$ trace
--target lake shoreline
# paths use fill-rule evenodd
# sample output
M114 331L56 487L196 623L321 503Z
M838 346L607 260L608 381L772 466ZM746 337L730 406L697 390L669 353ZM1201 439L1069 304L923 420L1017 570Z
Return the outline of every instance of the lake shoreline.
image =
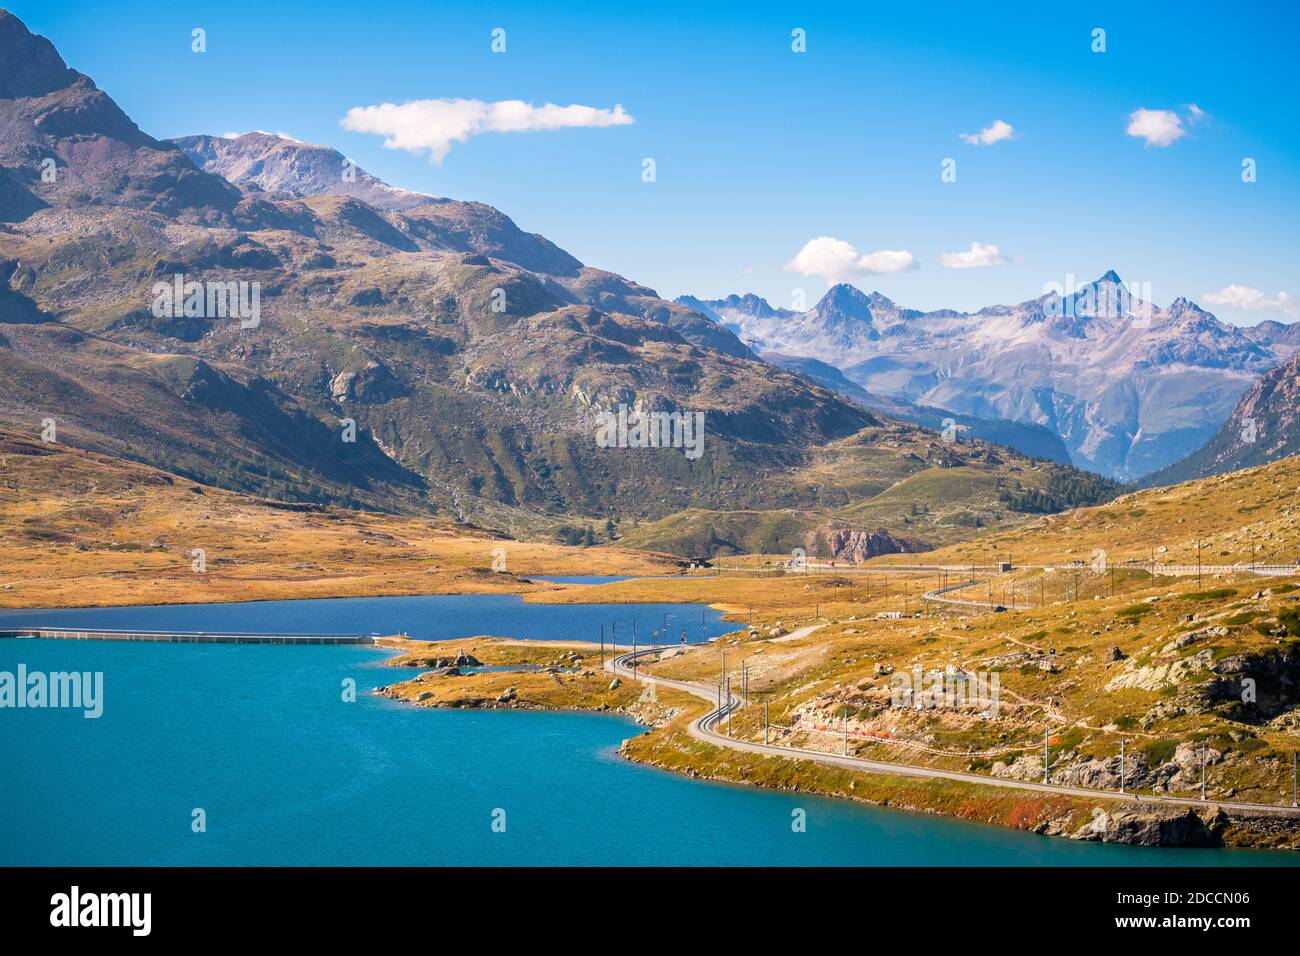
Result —
M617 752L626 759L690 778L840 799L877 808L938 815L1010 829L1073 840L1143 846L1295 850L1285 825L1266 815L1228 814L1210 802L1204 812L1137 801L1098 808L1096 801L1068 795L1029 794L988 784L966 784L828 767L812 761L741 753L693 740L685 728L706 710L699 700L682 692L660 689L654 694L645 686L593 668L560 678L541 673L498 672L488 681L483 674L463 675L433 669L383 689L383 696L416 706L437 709L476 709L616 713L629 715L647 730L624 741ZM536 661L557 665L561 661L548 650L566 646L555 642L522 642L480 638L454 641L458 648L481 640L474 648L493 660L518 661L511 649L526 649ZM672 704L656 711L646 703L647 695L666 697ZM420 650L429 657L429 647L454 642L427 642ZM389 666L400 666L401 655L388 661Z

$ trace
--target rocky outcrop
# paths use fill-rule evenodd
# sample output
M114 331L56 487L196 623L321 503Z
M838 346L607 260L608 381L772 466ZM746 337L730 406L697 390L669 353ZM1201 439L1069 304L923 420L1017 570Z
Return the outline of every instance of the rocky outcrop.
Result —
M371 360L359 371L351 370L338 373L329 382L330 397L337 403L359 401L365 403L382 403L405 394L409 391L404 386L384 365Z
M1124 689L1157 690L1166 687L1179 685L1195 675L1207 671L1213 663L1213 652L1207 649L1186 657L1155 661L1141 667L1129 666L1105 685L1106 692Z
M886 529L879 528L871 532L823 526L810 533L806 539L806 550L811 554L836 560L858 562L883 554L912 553L930 550L930 546L922 541L896 536Z
M429 668L436 670L465 667L482 667L482 662L470 654L459 653L455 656L408 656L397 659L393 662L394 666Z
M1204 816L1189 808L1154 806L1122 805L1111 808L1095 808L1092 820L1074 832L1067 834L1071 839L1146 846L1185 847L1215 847L1223 845L1221 833L1227 822L1226 816L1215 807Z
M1267 721L1295 710L1300 704L1300 647L1290 644L1260 652L1231 654L1213 664L1214 677L1191 691L1191 699L1195 704L1235 720L1251 723Z

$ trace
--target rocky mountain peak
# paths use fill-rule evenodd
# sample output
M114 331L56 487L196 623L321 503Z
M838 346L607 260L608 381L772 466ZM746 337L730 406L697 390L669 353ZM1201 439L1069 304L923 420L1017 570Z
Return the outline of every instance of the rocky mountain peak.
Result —
M7 99L41 96L69 86L82 76L67 66L51 42L44 37L32 34L21 20L8 11L0 8L0 98Z
M819 316L827 318L832 317L870 322L872 318L870 296L848 283L840 283L831 287L818 302L812 311Z
M0 9L0 221L19 222L45 206L81 209L92 206L125 206L147 209L191 222L227 223L240 194L223 179L200 172L179 150L145 135L109 95L98 89L90 78L68 67L48 39L34 35L13 15ZM52 162L54 176L43 176L45 163Z
M1190 316L1197 319L1206 318L1213 319L1213 316L1185 297L1179 295L1170 305L1167 310L1168 315L1174 319L1183 319Z
M235 136L199 135L180 137L171 141L205 172L217 175L246 190L306 197L321 195L347 195L361 200L379 209L391 211L407 210L437 199L431 195L392 187L352 163L341 153L331 147L304 142L274 133L254 131Z
M742 295L732 294L722 301L725 305L736 312L757 318L768 318L775 317L778 313L766 299L753 293L746 293Z

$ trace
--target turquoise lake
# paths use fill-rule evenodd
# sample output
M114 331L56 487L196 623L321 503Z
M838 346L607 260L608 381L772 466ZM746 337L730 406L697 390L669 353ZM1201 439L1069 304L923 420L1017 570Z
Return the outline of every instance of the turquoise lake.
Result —
M630 719L596 714L417 709L368 694L369 689L410 675L381 666L388 653L374 647L157 644L0 639L0 671L101 671L104 676L104 716L86 720L78 710L0 710L0 865L815 865L1295 865L1295 855L1254 851L1157 850L1075 843L930 816L691 780L627 762L615 752L621 740L642 731ZM225 630L406 631L423 638L485 634L538 638L590 638L617 619L621 640L634 615L646 634L667 612L697 640L700 608L682 605L527 605L515 598L469 596L353 599L151 608L0 612L0 623ZM206 833L190 829L195 808L206 811ZM794 810L806 810L807 832L792 832ZM732 629L707 611L706 634ZM343 701L346 678L357 683L356 701ZM505 833L491 828L497 810L505 812Z

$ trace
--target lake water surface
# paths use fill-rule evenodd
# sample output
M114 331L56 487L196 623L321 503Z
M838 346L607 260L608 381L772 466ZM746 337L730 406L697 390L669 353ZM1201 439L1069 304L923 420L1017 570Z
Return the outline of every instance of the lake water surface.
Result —
M615 753L621 740L642 731L626 718L598 714L419 709L368 694L369 689L410 675L381 666L387 652L367 646L207 645L0 639L0 670L103 672L104 716L87 720L76 710L0 710L0 865L89 865L672 864L1294 865L1296 855L1253 851L1156 850L1074 843L931 816L870 808L843 802L696 781L627 762ZM0 623L219 630L398 631L426 638L485 634L527 638L589 638L617 619L621 640L634 615L646 632L669 612L698 638L699 608L685 605L531 605L499 596L320 600L153 608L0 612ZM806 811L807 832L792 832L792 812ZM193 810L205 811L207 832L192 832ZM708 634L731 629L708 611ZM348 677L358 686L355 702L342 699ZM491 827L503 810L505 833Z

